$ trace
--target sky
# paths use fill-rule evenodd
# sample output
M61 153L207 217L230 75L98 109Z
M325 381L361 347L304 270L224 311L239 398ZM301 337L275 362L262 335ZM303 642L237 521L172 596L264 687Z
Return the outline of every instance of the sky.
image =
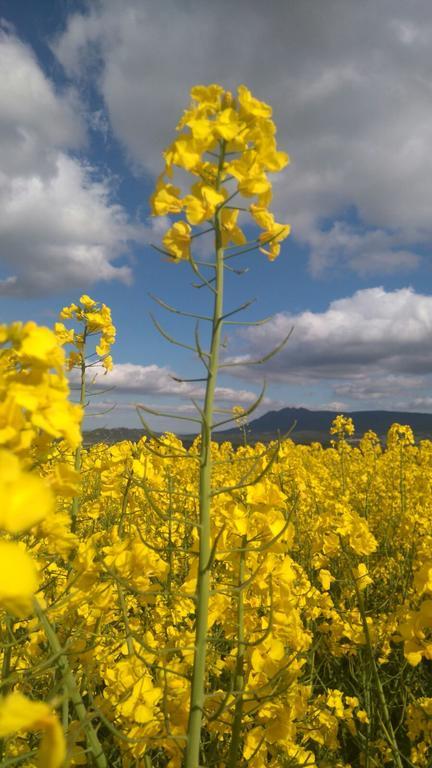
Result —
M273 210L278 221L291 223L292 231L275 263L256 251L238 259L243 274L228 274L226 310L255 298L240 319L247 321L269 318L264 325L227 328L223 356L240 364L222 371L217 384L218 409L250 405L266 381L265 396L256 415L288 406L347 411L377 409L432 412L432 19L429 0L243 0L102 0L0 0L0 322L29 319L52 327L61 308L85 293L110 306L117 331L113 372L95 381L100 390L88 411L87 428L110 426L140 427L136 404L182 417L148 417L152 427L186 433L195 429L188 419L202 395L202 383L175 380L203 376L194 354L161 338L149 317L152 312L169 334L191 345L194 324L155 305L151 293L181 310L209 313L209 296L194 287L189 264L172 264L151 247L160 243L169 221L150 216L149 198L163 166L161 152L174 139L176 123L189 102L192 85L216 83L234 91L243 83L272 107L280 149L289 153L291 163L274 180ZM264 355L293 329L286 347L265 365L243 365Z

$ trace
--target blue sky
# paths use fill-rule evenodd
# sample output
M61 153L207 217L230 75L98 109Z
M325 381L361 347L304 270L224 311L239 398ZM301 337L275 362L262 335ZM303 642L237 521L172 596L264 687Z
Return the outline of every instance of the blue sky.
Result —
M60 308L85 292L110 305L119 336L113 351L116 370L103 381L116 389L102 397L102 409L117 405L108 415L88 420L88 426L140 426L133 405L138 402L184 415L190 414L190 396L199 397L196 384L179 387L170 376L197 376L200 369L190 353L174 348L158 336L148 317L154 308L149 292L180 308L204 310L209 297L192 288L189 266L169 264L149 246L161 240L164 224L150 217L148 200L162 163L161 151L170 141L193 84L217 82L233 90L241 82L273 107L280 147L290 154L291 163L275 181L274 210L278 220L292 224L292 235L284 242L279 259L271 265L260 252L242 257L247 274L228 278L227 308L256 297L243 319L272 318L259 329L229 333L227 354L247 361L276 345L292 325L295 330L285 350L262 369L238 367L235 376L220 376L219 406L248 405L266 377L266 399L259 412L290 405L350 411L379 408L431 411L432 345L431 199L432 171L432 24L428 2L333 0L322 0L246 2L107 0L89 3L60 0L2 0L0 46L0 319L4 322L25 318L52 325ZM157 319L184 341L191 341L191 325L156 308ZM187 432L189 425L156 418L153 426Z

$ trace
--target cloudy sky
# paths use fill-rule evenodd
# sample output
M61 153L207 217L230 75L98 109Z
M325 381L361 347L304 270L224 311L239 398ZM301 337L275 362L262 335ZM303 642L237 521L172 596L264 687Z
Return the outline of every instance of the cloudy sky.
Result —
M226 308L256 297L243 319L271 318L264 326L228 332L224 356L239 365L225 368L217 389L220 408L250 404L266 378L266 396L260 412L289 405L345 410L390 409L432 411L432 25L429 0L219 0L109 0L86 2L59 0L1 0L0 5L0 320L30 319L52 325L60 308L85 292L111 306L119 337L113 352L116 368L102 382L109 390L92 411L116 408L88 422L88 426L117 425L139 426L135 403L171 411L186 419L202 391L200 383L180 383L174 379L201 375L192 353L169 345L150 323L149 312L187 344L193 328L153 304L149 292L182 309L204 311L207 298L195 289L187 264L170 265L149 246L160 241L166 223L150 217L148 198L162 165L161 151L170 141L193 84L217 82L233 90L242 82L273 107L280 147L289 153L292 162L275 181L274 210L278 219L293 225L278 260L271 265L262 254L248 253L241 265L249 270L242 275L230 275ZM244 366L278 342L294 328L286 349L264 366ZM152 419L153 426L188 431L190 423Z

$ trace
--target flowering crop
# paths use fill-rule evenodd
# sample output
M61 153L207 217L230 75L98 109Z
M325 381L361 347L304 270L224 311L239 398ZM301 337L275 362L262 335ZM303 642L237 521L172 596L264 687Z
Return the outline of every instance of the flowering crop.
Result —
M428 767L432 762L431 691L432 631L432 442L415 443L410 427L394 424L389 431L385 449L373 432L366 433L355 447L350 440L356 426L342 414L332 423L330 447L296 445L289 439L248 445L246 423L251 409L234 408L229 417L243 431L243 446L213 441L213 403L223 311L223 277L229 245L250 247L237 219L245 209L229 205L236 195L257 198L246 209L261 230L254 244L273 260L289 227L276 224L267 208L272 194L267 175L284 167L288 157L276 148L270 108L241 85L235 98L218 86L198 86L192 90L192 104L179 123L179 136L164 154L166 164L152 199L153 213L185 216L172 225L162 242L171 262L187 261L214 298L210 351L202 349L197 331L196 353L207 370L205 403L199 420L201 432L189 449L172 433L109 445L82 446L80 426L91 374L112 369L111 347L116 336L109 308L86 295L62 311L54 330L27 323L0 327L0 761L2 766L149 768L215 766L358 768L386 765ZM206 222L216 238L215 261L199 266L191 254L192 227ZM175 165L197 177L185 196L171 182ZM73 378L76 367L81 403L71 403L67 371Z
M432 473L432 444L425 440L416 446L405 439L410 430L394 425L385 451L371 432L354 448L343 440L325 451L320 445L300 446L289 440L280 443L278 456L265 478L247 489L215 496L211 538L215 549L209 610L209 660L206 684L205 724L207 745L222 763L227 752L236 703L236 685L243 687L242 756L252 765L361 765L367 753L379 764L393 764L372 679L367 633L398 747L416 765L427 766L432 754L432 734L427 724L432 588L430 513ZM60 443L36 472L19 468L19 458L8 453L9 497L16 500L13 508L2 507L2 551L0 574L0 597L3 608L3 689L33 701L50 700L62 707L70 765L86 765L86 736L56 668L54 655L30 601L35 593L56 630L60 648L64 648L87 709L100 724L98 734L109 765L140 765L146 752L155 766L182 764L193 653L193 626L196 535L187 522L196 515L198 441L186 451L175 436L169 433L159 442L143 438L139 443L100 444L82 451L83 486L77 530L73 536L64 521L71 496L56 492L56 510L52 503L54 470L66 460ZM215 487L231 484L248 468L256 472L266 446L211 445L216 468ZM29 710L28 726L23 723L23 706L15 722L10 692L0 707L0 725L6 758L28 754L34 744L23 728L43 730L43 716ZM242 623L245 642L241 681L235 677L240 593L242 597ZM32 494L31 518L20 505L28 486ZM2 711L12 725L2 729ZM14 493L14 476L20 484Z

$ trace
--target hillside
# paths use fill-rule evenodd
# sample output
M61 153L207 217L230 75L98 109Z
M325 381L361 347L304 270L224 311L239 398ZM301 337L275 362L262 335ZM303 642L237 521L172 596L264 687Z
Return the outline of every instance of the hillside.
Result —
M250 442L261 441L265 442L290 431L290 438L299 443L324 442L329 440L330 424L341 411L314 411L304 408L292 408L288 407L275 411L270 411L248 424L248 438ZM376 411L362 411L344 412L353 419L356 431L356 437L360 437L368 430L374 430L383 439L390 426L395 422L411 426L417 439L432 438L432 414L407 412L374 410ZM137 441L144 433L141 428L102 428L84 432L84 443L88 445L100 442L111 444L124 440ZM214 433L214 440L229 440L235 443L242 442L243 438L240 429L236 427L226 431ZM192 442L194 435L189 434L181 436L186 446Z

